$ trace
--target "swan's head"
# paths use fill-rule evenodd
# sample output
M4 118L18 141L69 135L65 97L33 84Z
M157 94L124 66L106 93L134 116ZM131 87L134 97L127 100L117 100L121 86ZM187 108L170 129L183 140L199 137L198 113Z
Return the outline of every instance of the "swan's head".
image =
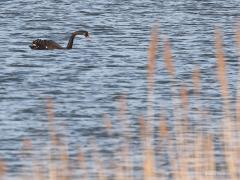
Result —
M32 49L45 49L46 47L43 40L39 39L35 39L37 40L32 41L32 43L29 47Z
M85 37L89 37L89 33L86 31L77 31L72 34L77 35L84 35Z
M87 31L83 34L85 37L89 37L89 33Z

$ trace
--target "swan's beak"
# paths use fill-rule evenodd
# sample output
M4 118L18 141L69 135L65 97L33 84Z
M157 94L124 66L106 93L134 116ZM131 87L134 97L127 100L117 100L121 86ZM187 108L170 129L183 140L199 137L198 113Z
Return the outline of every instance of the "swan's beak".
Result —
M91 37L89 32L86 37L85 35L87 41L91 41Z
M34 49L38 46L36 44L32 44L28 46L32 49Z

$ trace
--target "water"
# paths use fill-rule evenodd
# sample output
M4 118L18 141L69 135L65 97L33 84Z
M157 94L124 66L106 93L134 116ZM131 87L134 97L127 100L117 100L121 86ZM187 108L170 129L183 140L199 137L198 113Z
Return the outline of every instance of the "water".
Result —
M164 109L171 114L170 91L171 84L163 62L162 53L162 41L166 36L170 39L173 51L177 76L177 86L184 84L189 86L189 93L192 89L191 73L198 65L201 69L203 105L212 111L212 119L217 120L222 116L221 112L220 95L216 78L216 68L214 44L214 29L216 25L221 26L224 32L224 40L229 73L230 91L234 98L236 92L237 66L236 50L234 40L235 24L240 14L239 0L223 1L210 0L206 1L181 0L177 1L154 1L148 0L143 2L134 0L129 2L116 0L96 2L91 0L81 1L72 0L50 1L21 1L14 0L0 2L0 46L1 52L0 59L1 63L0 72L0 144L0 156L7 162L9 170L13 176L20 173L22 166L30 162L21 160L22 139L31 138L35 147L41 147L38 151L43 151L47 145L48 135L48 120L46 110L46 97L52 97L54 104L56 123L64 125L70 146L70 151L73 155L79 145L87 148L91 138L95 136L103 151L113 151L118 148L117 142L121 141L121 136L107 140L102 118L103 113L109 113L117 132L122 131L117 128L119 123L117 98L122 94L127 94L129 117L134 136L138 136L138 128L137 123L139 115L146 115L146 100L147 96L146 79L147 52L149 43L151 27L156 23L160 24L160 37L156 76L154 103L157 115L160 109ZM88 30L91 34L89 40L79 37L75 39L73 50L33 51L28 47L34 39L45 38L54 40L62 45L66 46L70 33L77 30ZM211 129L217 129L219 123L211 124ZM190 99L192 103L195 99Z

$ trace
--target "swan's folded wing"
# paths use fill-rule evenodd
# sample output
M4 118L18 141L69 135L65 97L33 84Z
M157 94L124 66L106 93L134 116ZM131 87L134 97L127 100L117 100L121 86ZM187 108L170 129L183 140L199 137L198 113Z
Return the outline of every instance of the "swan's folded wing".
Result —
M47 40L46 43L46 49L63 49L63 47L54 41L52 40Z

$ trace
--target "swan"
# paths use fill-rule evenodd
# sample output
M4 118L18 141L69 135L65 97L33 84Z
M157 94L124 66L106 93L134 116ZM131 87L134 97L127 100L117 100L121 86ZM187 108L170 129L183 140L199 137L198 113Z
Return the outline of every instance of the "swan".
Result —
M66 48L63 47L54 41L52 40L45 40L39 39L33 40L31 45L29 47L34 50L45 50L62 49L72 49L74 39L76 35L84 35L85 37L89 37L89 33L86 31L76 31L70 34L72 35L70 37L67 45Z

